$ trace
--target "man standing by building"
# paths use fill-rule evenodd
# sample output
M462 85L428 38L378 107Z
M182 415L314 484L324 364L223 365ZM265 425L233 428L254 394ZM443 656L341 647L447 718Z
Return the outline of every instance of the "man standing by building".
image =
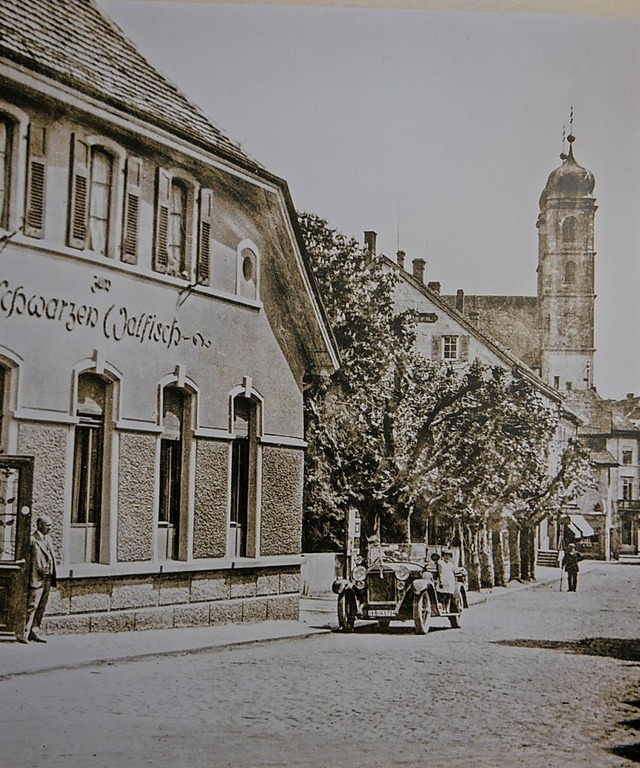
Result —
M581 554L576 551L576 547L574 543L570 543L563 558L562 565L563 569L567 572L568 590L569 592L577 590L577 581L579 569L579 561L583 559Z
M31 640L37 642L46 642L46 639L42 633L40 627L46 608L51 586L56 586L56 574L55 551L50 536L51 520L45 513L38 516L36 528L31 540L31 562L27 613L24 634L19 640L25 643Z

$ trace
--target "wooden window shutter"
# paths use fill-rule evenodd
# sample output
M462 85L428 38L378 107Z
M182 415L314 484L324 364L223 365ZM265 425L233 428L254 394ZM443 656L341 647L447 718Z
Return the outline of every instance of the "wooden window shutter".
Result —
M213 191L209 189L200 189L200 209L199 232L198 251L197 274L197 282L208 286L210 279L211 234L213 220Z
M28 237L40 238L44 237L46 195L46 178L47 130L44 125L34 122L29 126L27 179L26 194L25 233Z
M136 265L138 257L139 237L139 206L141 191L141 185L142 163L141 159L134 157L128 157L126 168L126 183L124 207L123 237L122 250L122 262Z
M469 358L469 336L460 336L459 339L460 346L459 359L462 361L467 361Z
M86 247L88 230L89 184L89 145L75 132L72 137L71 168L71 181L69 212L68 246L82 249Z
M442 358L442 345L441 336L432 336L432 345L431 356L433 360L438 360Z
M169 226L169 220L171 185L171 175L159 167L157 172L156 195L156 219L154 253L154 270L161 272L166 272L168 264Z

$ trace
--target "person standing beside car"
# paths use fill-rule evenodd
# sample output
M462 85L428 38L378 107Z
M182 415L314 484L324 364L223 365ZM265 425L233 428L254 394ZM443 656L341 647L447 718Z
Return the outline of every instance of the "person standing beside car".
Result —
M444 609L448 612L450 608L451 601L455 588L456 581L454 564L452 558L452 551L442 551L442 557L437 561L439 584L439 591L443 596Z
M562 563L562 568L567 572L568 590L570 592L577 592L577 583L579 568L579 562L584 558L576 549L576 544L570 543L564 555Z

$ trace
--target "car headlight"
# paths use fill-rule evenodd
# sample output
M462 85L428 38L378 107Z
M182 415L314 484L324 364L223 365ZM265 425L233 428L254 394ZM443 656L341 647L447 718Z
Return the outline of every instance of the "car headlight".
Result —
M409 578L410 574L409 570L406 566L402 565L396 569L395 573L397 579L401 581L405 581Z
M354 568L352 572L352 576L355 581L363 581L366 577L366 569L363 565L359 565Z

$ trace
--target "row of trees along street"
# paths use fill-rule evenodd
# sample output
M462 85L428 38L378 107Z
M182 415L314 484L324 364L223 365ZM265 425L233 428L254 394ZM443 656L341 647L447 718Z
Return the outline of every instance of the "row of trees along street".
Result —
M382 261L314 215L303 213L299 217L308 254L341 358L341 368L332 376L310 375L305 394L307 457L305 493L304 552L335 551L342 548L348 509L356 509L361 519L361 541L377 532L386 541L416 541L461 546L471 590L505 584L507 579L534 579L536 525L582 493L591 481L588 453L578 441L570 440L557 460L552 459L552 444L558 422L558 410L547 407L529 379L500 367L489 367L475 360L460 374L449 363L427 359L415 351L416 319L414 312L394 313L393 290L397 278ZM506 575L501 533L506 521L509 531L509 571Z

